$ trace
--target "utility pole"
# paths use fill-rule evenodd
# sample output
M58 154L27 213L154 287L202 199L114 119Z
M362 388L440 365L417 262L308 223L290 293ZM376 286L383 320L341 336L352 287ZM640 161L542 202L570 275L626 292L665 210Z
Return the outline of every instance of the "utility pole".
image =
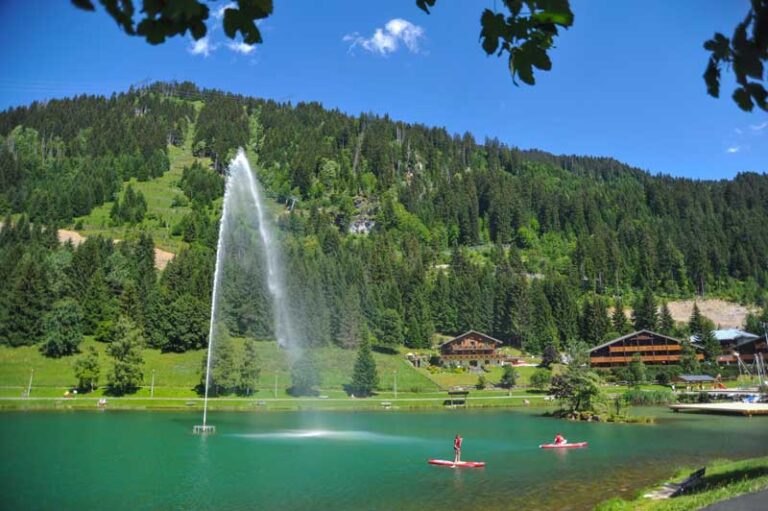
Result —
M152 398L154 397L154 393L155 375L155 371L153 368L152 372L151 389L151 393L150 397Z
M396 400L397 396L397 372L395 369L394 374L394 397Z
M30 373L30 377L26 394L27 399L29 397L30 397L32 385L33 381L34 369L31 369Z

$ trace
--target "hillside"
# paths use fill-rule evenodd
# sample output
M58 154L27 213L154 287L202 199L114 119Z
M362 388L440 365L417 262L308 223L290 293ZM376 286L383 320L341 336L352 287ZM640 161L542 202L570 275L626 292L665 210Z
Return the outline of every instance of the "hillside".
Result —
M121 316L138 328L145 345L167 352L184 352L206 347L213 267L226 164L239 146L247 149L280 230L290 305L305 346L353 348L364 338L389 347L427 348L436 332L452 335L475 328L535 354L551 343L561 348L577 339L592 345L631 326L612 324L608 309L632 306L650 292L657 303L692 299L697 295L765 306L768 280L768 176L746 173L728 181L702 181L651 175L611 159L556 155L516 149L493 139L478 143L471 134L451 135L443 129L405 123L372 114L352 116L311 103L291 104L227 94L186 84L158 84L106 98L82 96L0 112L0 212L7 215L0 239L0 279L10 284L0 291L0 341L11 346L40 344L53 327L45 318L68 311L79 316L83 333L108 340ZM274 338L258 239L251 233L242 237L241 256L225 263L239 278L224 283L223 323L232 337ZM88 239L76 247L61 246L47 234L61 228ZM158 273L157 249L176 256ZM674 319L685 320L686 308L672 306ZM745 309L720 323L742 322Z

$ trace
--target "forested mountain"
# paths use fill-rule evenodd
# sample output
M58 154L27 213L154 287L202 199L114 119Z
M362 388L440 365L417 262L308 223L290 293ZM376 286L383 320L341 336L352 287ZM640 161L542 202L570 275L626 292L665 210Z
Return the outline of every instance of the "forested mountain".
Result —
M468 133L453 136L443 129L404 123L373 114L352 116L311 103L291 104L202 90L189 83L161 83L108 98L84 96L15 108L0 114L0 211L6 218L0 238L0 311L0 340L14 345L39 342L45 318L67 297L78 300L85 332L109 339L109 330L121 313L140 325L151 345L175 352L204 346L224 168L237 147L246 147L258 162L257 173L274 201L283 238L290 292L307 316L305 337L313 344L357 345L364 336L381 343L428 347L433 333L456 334L472 327L539 353L547 343L560 345L579 338L593 344L625 326L608 318L608 308L620 296L628 306L643 293L668 298L708 293L764 304L768 285L768 175L744 172L732 180L704 181L652 175L610 159L522 151L493 139L479 143ZM212 165L194 164L185 169L179 186L192 206L189 214L172 230L187 246L160 276L147 261L153 244L148 234L117 244L94 238L79 247L59 246L51 234L57 226L69 225L101 203L114 201L112 221L138 224L144 198L128 188L119 202L116 195L128 179L151 180L169 169L169 145L186 145ZM271 315L260 280L228 286L227 327L232 335L272 336Z

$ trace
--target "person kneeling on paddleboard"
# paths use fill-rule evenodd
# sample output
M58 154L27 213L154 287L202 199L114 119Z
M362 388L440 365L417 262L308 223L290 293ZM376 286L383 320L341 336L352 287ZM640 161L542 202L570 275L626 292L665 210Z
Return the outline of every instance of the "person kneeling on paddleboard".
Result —
M458 434L456 434L454 441L454 452L455 450L454 464L460 462L461 453L461 449L463 438Z
M567 440L559 433L555 436L553 444L554 443L556 445L561 445L567 443Z

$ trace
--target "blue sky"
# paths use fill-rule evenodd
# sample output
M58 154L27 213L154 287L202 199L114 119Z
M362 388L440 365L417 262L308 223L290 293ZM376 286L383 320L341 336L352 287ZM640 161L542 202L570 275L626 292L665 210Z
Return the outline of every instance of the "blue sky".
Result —
M417 9L415 0L359 1L275 1L275 14L262 24L263 46L230 48L221 28L210 30L207 48L199 43L195 53L191 37L178 37L154 47L140 39L126 36L104 12L86 13L64 0L4 0L0 2L0 48L0 108L81 93L110 94L146 80L191 80L202 86L292 102L313 100L353 114L370 111L406 121L442 126L453 132L471 131L479 140L494 136L512 146L543 149L555 153L610 156L652 172L707 179L731 178L739 171L768 172L768 116L763 112L743 113L730 98L732 75L726 75L722 99L708 97L701 77L708 57L701 44L717 30L729 35L748 9L748 0L652 0L632 2L605 0L572 0L576 24L560 37L552 53L553 71L536 73L537 86L513 86L504 58L486 57L479 44L479 16L485 7L493 8L494 1L440 0L430 16Z

